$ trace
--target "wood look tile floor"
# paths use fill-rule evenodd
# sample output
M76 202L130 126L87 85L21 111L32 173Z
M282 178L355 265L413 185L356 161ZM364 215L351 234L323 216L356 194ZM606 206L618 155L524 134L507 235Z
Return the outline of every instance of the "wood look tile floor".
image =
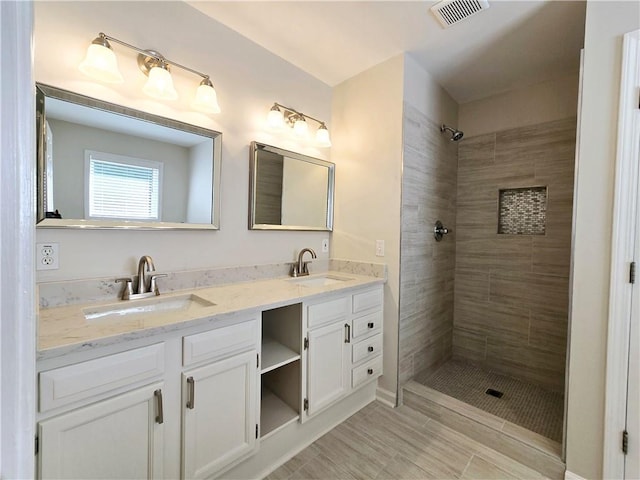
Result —
M543 475L465 436L410 408L403 406L393 409L377 402L373 402L336 427L267 476L265 480L306 479L343 479L348 480L395 479L543 479Z

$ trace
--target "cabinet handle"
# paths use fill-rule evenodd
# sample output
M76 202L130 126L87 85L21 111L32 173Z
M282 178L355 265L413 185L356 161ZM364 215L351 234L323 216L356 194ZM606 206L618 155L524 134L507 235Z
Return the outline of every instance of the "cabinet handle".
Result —
M345 324L345 338L344 343L350 343L351 331L351 327L349 324Z
M158 389L154 391L154 397L156 398L157 406L157 414L155 419L156 423L161 424L163 424L164 419L163 418L163 400L162 393L161 389Z
M372 375L373 373L373 369L371 368L370 367L367 371L368 375Z
M374 324L373 322L369 322L368 324L368 328L370 329L374 328Z
M369 346L368 348L368 352L372 352L374 351L374 347L373 346Z
M195 403L195 382L193 377L188 377L187 379L188 391L188 397L186 407L189 409L194 409Z

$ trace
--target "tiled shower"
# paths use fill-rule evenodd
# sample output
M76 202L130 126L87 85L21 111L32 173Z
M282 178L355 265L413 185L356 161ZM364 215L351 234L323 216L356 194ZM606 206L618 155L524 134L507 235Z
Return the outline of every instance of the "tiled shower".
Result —
M412 379L428 385L428 379L437 377L444 365L453 365L453 371L467 364L472 372L482 371L504 376L536 389L554 404L557 420L550 435L544 427L539 432L560 441L561 431L567 335L569 271L571 239L576 117L463 138L460 142L451 142L448 135L441 135L439 126L405 104L404 125L400 315L400 386ZM432 225L439 219L452 230L441 242L435 242Z

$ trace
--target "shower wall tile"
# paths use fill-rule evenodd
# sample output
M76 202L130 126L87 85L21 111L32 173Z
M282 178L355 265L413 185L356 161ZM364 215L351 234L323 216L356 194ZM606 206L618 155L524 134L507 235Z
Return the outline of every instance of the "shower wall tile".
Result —
M566 314L552 311L543 308L531 309L530 317L529 344L541 350L556 352L563 352L567 343L568 319Z
M546 351L530 346L524 346L518 343L511 343L489 338L487 342L487 351L486 366L491 369L528 382L541 385L550 390L558 392L564 392L565 363L566 359L564 352L554 352Z
M454 326L453 333L453 358L458 359L462 359L484 363L486 359L486 349L487 345L486 336L465 329L458 326Z
M457 169L457 143L450 141L440 133L439 124L430 120L411 105L405 103L403 123L403 156L402 211L400 289L399 378L401 386L420 372L427 372L436 368L452 355L452 345L455 257L455 224ZM433 236L433 225L438 218L453 231L440 242L436 242Z
M520 343L527 343L529 334L530 314L529 309L503 305L497 306L488 302L484 303L461 300L456 305L456 325L464 329L486 337L490 336L499 340ZM491 321L487 322L488 317Z
M473 167L490 166L495 164L495 149L496 133L490 133L492 134L482 135L465 139L465 148L458 150L458 164L459 168L464 167Z
M500 372L556 390L563 389L567 332L569 264L570 258L576 118L561 120L464 139L459 146L456 225L456 263L454 311L453 357L475 361ZM498 197L500 189L531 187L547 186L546 230L544 235L498 235Z

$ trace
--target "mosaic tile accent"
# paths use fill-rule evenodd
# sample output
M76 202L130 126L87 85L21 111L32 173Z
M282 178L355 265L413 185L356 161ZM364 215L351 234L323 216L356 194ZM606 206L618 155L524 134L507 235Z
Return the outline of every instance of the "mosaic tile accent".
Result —
M544 235L546 223L547 187L534 187L510 189L504 189L499 191L499 217L498 234L525 235Z

